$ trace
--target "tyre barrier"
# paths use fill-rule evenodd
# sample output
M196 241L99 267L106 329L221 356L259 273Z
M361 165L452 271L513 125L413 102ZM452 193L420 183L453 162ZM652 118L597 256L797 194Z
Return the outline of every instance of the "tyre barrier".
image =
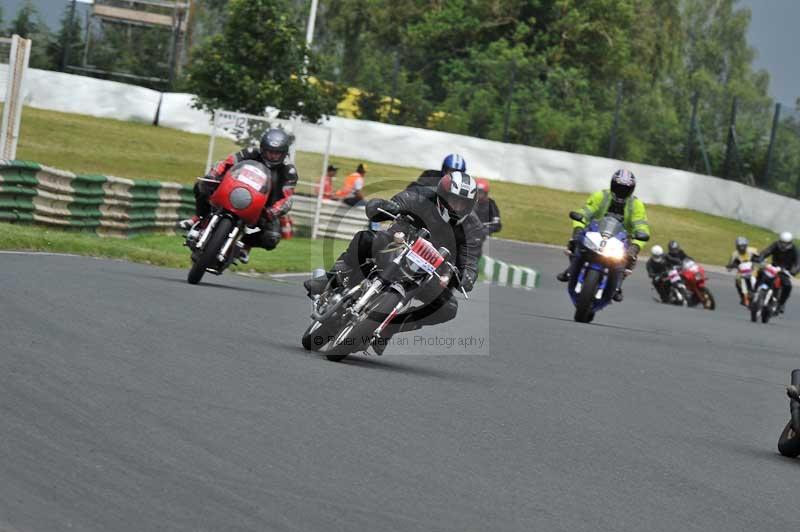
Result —
M27 161L15 161L0 160L0 222L33 223L61 228L94 232L103 236L127 236L147 232L172 232L179 220L190 217L194 212L194 195L191 186L151 180L134 180L102 175L80 175ZM320 209L317 236L349 239L358 231L367 228L364 206L350 207L337 201L323 200ZM298 195L293 196L293 206L290 214L295 228L308 235L316 218L317 197Z

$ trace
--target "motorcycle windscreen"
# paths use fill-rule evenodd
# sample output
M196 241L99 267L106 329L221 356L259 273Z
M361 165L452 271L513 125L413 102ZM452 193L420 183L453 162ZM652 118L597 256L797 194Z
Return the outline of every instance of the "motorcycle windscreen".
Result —
M623 223L616 216L606 216L598 222L598 232L605 236L614 236L619 234L625 232Z

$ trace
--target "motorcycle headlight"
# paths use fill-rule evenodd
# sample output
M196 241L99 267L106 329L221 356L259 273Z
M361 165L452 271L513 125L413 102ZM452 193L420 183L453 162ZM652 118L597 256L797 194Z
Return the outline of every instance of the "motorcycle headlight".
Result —
M598 245L588 234L584 236L583 241L583 246L592 251L597 251L598 249Z
M608 240L602 252L603 256L615 261L620 261L624 258L625 254L625 249L623 244L618 240Z
M238 210L245 210L250 206L253 200L252 194L248 189L241 187L236 187L229 193L229 201L234 208Z

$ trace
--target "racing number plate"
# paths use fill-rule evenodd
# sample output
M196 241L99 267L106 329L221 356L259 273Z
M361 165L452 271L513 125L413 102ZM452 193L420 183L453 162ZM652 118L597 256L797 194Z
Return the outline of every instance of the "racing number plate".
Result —
M266 174L258 168L251 166L244 166L238 173L236 177L237 180L250 186L259 191L263 187L267 180Z
M418 238L407 254L407 258L428 273L431 274L444 262L444 258L432 244L423 238Z

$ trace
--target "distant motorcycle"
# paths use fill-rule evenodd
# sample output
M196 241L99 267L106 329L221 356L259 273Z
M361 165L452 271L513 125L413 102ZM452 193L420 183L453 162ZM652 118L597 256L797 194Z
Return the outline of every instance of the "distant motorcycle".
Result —
M780 275L781 267L771 264L767 264L762 267L759 272L757 277L756 286L749 309L751 314L751 321L756 322L760 314L762 323L768 323L771 317L777 314L782 283Z
M791 374L791 385L787 387L787 392L790 402L790 419L780 435L778 443L779 452L784 456L795 458L800 454L800 369L794 369Z
M654 288L658 295L655 301L678 306L688 306L689 296L687 290L680 273L677 268L673 268L662 274L653 281L656 286Z
M753 292L755 291L756 279L754 265L752 261L745 261L738 264L737 269L736 282L743 296L744 305L749 306L752 299Z
M301 341L305 350L320 351L329 361L340 361L350 354L365 350L374 342L382 341L381 334L398 315L409 308L416 294L429 282L435 278L445 290L453 274L460 283L457 268L448 261L451 252L444 247L436 248L428 239L430 235L427 229L416 227L414 218L408 215L394 216L386 211L380 211L394 218L392 241L382 250L376 254L366 278L355 284L350 284L350 279L338 273L335 288L330 283L323 294L313 297L311 323L304 333Z
M687 290L689 298L689 306L693 306L702 305L704 309L711 310L715 310L715 300L711 292L706 285L707 281L707 277L704 268L693 260L689 259L685 259L682 263L680 273Z
M191 251L192 266L188 274L188 283L197 285L206 272L219 275L234 262L243 246L242 239L246 234L260 231L256 226L269 196L273 180L270 170L264 165L256 161L245 160L232 167L219 181L205 178L197 179L216 187L209 199L211 209L210 214L189 231L185 244Z
M568 282L568 293L575 307L574 321L588 323L593 320L596 312L608 306L626 274L627 249L630 245L629 237L619 216L609 214L599 220L592 220L586 228L580 232L571 259L577 263L577 269ZM638 230L632 237L637 240L648 241L650 236ZM583 214L572 211L569 216L576 221L584 222Z

